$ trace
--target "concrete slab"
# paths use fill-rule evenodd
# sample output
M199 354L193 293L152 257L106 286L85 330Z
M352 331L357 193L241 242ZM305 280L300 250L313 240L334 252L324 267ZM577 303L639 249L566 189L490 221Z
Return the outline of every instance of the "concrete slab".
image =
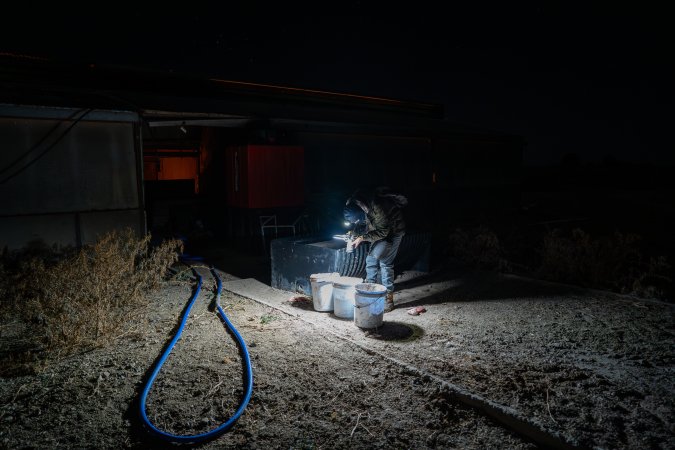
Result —
M307 322L323 329L327 329L342 336L349 334L347 330L348 326L354 332L356 328L352 320L346 320L338 318L329 312L318 312L314 310L311 301L307 302L291 302L290 300L300 294L273 288L252 278L235 280L222 283L223 290L248 298L281 311L288 314L299 318Z
M546 448L565 449L575 448L557 433L542 427L540 423L534 422L517 410L486 398L433 373L422 367L396 357L392 352L391 341L377 341L378 330L363 330L355 326L353 319L341 319L330 313L315 311L311 302L296 302L290 301L299 294L274 288L252 278L225 281L222 286L224 290L250 299L284 312L352 344L360 348L370 355L378 355L423 378L436 381L450 391L460 401L469 406L473 407L507 427L523 435ZM419 301L462 284L460 281L448 281L432 282L407 289L398 292L400 304ZM400 327L414 329L417 316L406 315L406 308L399 308L385 315L381 334L397 335ZM435 316L440 317L445 315L450 307L446 305L435 305ZM406 335L401 342L410 341ZM413 340L418 337L413 335Z
M335 316L332 312L319 312L314 309L311 297L305 297L301 294L272 287L253 278L246 278L223 282L223 290L245 297L300 319L323 330L373 350L383 351L391 345L404 347L412 340L416 340L427 331L431 331L432 327L428 327L430 321L436 323L443 318L452 316L454 307L453 303L437 302L433 301L438 295L463 285L464 280L460 278L423 282L395 292L395 310L384 315L382 326L374 329L363 329L355 325L354 319L346 319ZM408 309L413 306L424 306L429 312L422 317L407 314ZM304 297L306 301L296 301Z
M306 306L306 310L290 300L300 294L271 287L253 278L247 278L224 282L223 289L241 296L249 298L292 315L306 319L312 322L318 321L339 329L355 326L353 320L339 318L330 312L318 312L313 309L310 301ZM395 305L400 308L391 313L385 315L385 321L392 317L400 321L402 312L405 304L419 301L461 285L461 280L445 280L447 281L430 282L395 292Z
M463 282L459 279L451 280L426 283L421 285L400 290L395 292L395 306L403 306L407 303L418 301L423 299L446 291L452 288L460 286Z
M253 278L246 278L223 282L222 286L224 290L255 300L267 305L276 307L281 305L284 301L288 300L293 293L273 288Z

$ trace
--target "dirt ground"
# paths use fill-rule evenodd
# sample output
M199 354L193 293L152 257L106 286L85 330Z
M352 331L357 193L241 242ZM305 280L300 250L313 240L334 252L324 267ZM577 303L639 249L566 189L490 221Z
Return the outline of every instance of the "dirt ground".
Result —
M290 301L291 293L274 290L255 280L238 280L222 272L225 290L220 303L249 346L254 374L254 389L250 404L232 429L202 448L412 448L487 448L516 449L537 448L520 425L510 426L486 415L481 403L494 406L552 437L562 446L588 448L675 448L674 391L674 305L494 274L465 274L407 282L400 286L399 305L377 330L362 330L330 314L314 312L309 301ZM167 448L149 437L139 421L138 396L150 368L171 337L195 285L188 280L170 282L153 297L148 325L118 338L111 346L68 358L37 375L0 379L0 447L8 448ZM147 411L154 424L172 433L195 434L214 428L232 414L242 394L242 363L235 342L208 306L214 298L214 283L205 271L205 285L188 320L185 331L150 392ZM405 313L412 306L423 306L427 311L416 317ZM477 407L462 402L462 392L475 396Z

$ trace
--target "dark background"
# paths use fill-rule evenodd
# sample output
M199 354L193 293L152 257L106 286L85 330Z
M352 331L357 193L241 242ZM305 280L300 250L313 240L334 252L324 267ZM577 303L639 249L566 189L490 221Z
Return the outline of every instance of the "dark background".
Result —
M27 53L67 61L128 66L208 75L229 79L442 103L448 120L521 135L528 140L523 160L527 166L565 163L600 164L619 162L661 165L675 162L670 130L673 122L673 38L666 11L659 6L534 2L410 2L398 4L351 1L302 3L292 2L218 2L218 8L200 3L150 4L26 5L4 9L0 51Z
M511 216L492 218L478 216L461 226L487 225L497 231L506 249L513 242L510 259L528 264L535 256L533 250L552 229L563 229L568 237L575 227L609 239L604 260L610 263L621 250L629 247L616 232L639 234L645 265L652 257L675 256L675 152L673 147L674 35L665 5L628 3L480 2L260 2L218 1L218 7L201 3L122 4L112 3L70 6L59 3L4 6L0 31L0 52L25 54L66 62L129 67L217 78L443 104L447 121L523 136L526 142L523 154L521 208ZM599 253L583 239L579 242L560 241L562 246ZM669 284L675 277L672 266L667 266ZM640 266L637 270L652 274L653 270Z

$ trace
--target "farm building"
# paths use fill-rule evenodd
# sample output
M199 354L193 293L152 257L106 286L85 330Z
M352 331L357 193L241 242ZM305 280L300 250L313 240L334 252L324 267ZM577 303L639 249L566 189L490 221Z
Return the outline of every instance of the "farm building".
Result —
M457 218L516 208L519 204L520 169L524 142L520 137L455 125L444 120L442 105L146 71L114 67L64 65L45 60L4 55L0 63L0 247L17 248L39 238L48 244L79 245L92 242L99 234L113 228L129 226L141 233L157 229L188 229L198 223L225 237L255 237L260 233L261 217L273 217L281 224L296 224L301 217L312 232L332 232L346 197L358 187L386 185L410 197L411 225L421 227L444 224Z

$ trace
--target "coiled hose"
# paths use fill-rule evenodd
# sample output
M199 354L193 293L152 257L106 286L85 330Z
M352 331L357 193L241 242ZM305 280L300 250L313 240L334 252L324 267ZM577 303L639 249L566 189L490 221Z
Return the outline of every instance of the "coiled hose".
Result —
M193 305L201 290L202 282L202 276L193 268L192 270L198 281L197 287L184 313L179 327L175 335L155 366L142 391L140 402L140 408L141 418L145 426L156 436L167 441L177 443L197 443L206 441L217 437L228 430L239 418L248 404L252 393L253 383L253 377L250 358L248 350L242 337L229 320L219 303L222 287L222 281L213 268L209 269L217 283L217 294L214 302L220 317L235 337L241 350L245 366L245 394L236 411L228 420L213 430L204 433L193 435L177 435L169 433L158 428L148 419L146 412L146 402L148 394L165 361L180 338Z

